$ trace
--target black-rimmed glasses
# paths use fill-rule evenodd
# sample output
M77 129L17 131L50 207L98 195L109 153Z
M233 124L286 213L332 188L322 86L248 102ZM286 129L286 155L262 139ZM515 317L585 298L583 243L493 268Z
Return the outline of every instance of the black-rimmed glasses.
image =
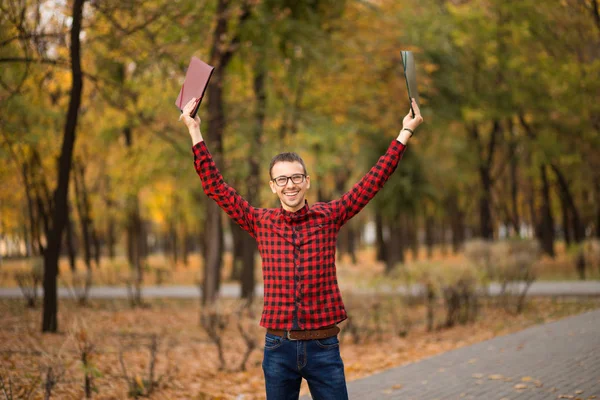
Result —
M303 182L305 180L306 176L305 174L294 174L290 176L283 176L283 175L272 179L272 180L277 186L282 187L286 186L288 181L289 180L290 180L295 184L299 184Z

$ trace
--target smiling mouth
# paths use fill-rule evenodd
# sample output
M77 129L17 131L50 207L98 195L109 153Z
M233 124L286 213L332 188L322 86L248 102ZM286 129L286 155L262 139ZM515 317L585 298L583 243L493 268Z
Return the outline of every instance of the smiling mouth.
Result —
M288 197L294 197L299 194L299 191L291 191L289 192L284 192L284 195Z

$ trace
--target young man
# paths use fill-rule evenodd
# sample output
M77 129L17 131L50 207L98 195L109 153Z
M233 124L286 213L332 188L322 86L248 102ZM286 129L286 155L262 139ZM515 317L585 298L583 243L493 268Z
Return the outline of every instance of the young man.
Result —
M205 144L200 129L200 118L188 116L194 105L193 99L185 107L181 116L192 138L195 168L201 180L204 191L212 199L240 226L256 239L262 260L264 287L264 304L260 324L267 329L265 340L263 366L268 400L298 399L302 378L307 380L313 399L331 400L348 398L342 360L340 356L337 324L347 318L336 277L335 255L337 235L342 225L364 208L381 188L396 168L410 137L423 120L416 102L412 100L415 116L408 115L404 117L402 130L386 152L364 177L339 199L326 203L317 203L309 206L304 196L310 187L310 177L301 158L296 153L282 153L273 158L270 168L270 188L279 198L282 207L272 209L254 208L224 181Z

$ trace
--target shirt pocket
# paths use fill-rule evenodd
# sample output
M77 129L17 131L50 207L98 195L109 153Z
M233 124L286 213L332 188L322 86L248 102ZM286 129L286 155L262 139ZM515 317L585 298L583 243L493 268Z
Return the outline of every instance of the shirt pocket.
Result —
M300 229L302 236L304 244L310 243L314 243L320 241L319 246L326 246L330 240L334 237L335 232L333 223L328 221L322 222L316 222L308 224L304 226Z

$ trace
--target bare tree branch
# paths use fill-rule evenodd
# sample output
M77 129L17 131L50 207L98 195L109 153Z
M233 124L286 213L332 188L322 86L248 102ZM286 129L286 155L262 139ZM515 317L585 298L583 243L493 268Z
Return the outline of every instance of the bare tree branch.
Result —
M62 33L43 33L39 34L31 33L17 35L5 40L0 43L0 47L5 46L14 41L19 40L39 39L42 38L60 38L66 36L67 32Z
M7 57L5 58L0 58L0 63L25 63L29 64L33 63L46 64L61 66L66 67L71 67L67 60L57 59L57 60L45 58L40 58L18 57Z

